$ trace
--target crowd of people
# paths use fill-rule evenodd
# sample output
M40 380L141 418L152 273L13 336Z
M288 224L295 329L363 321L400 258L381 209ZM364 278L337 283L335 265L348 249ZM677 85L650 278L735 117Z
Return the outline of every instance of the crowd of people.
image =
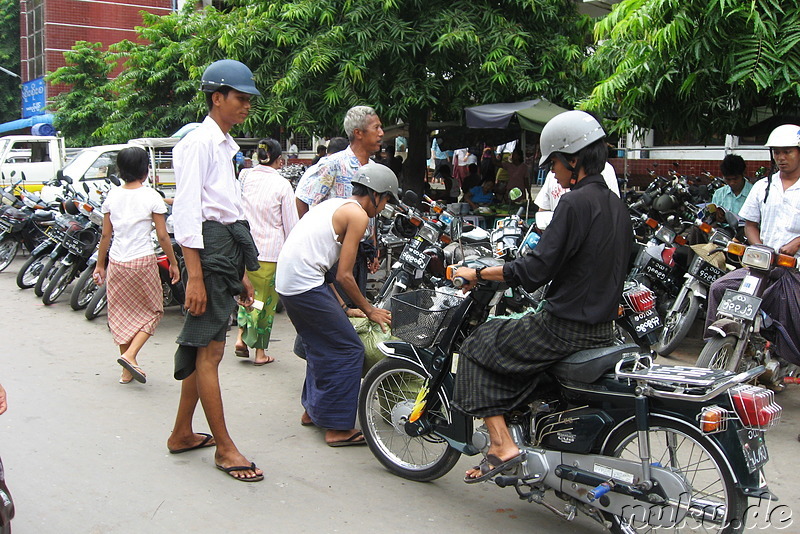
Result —
M331 140L294 189L277 173L284 161L280 144L272 138L260 140L255 155L258 163L237 176L231 159L240 150L228 132L247 117L253 97L260 95L250 70L239 61L219 60L206 69L201 82L209 116L174 148L177 191L173 203L174 234L183 251L185 269L180 273L165 229L163 199L141 183L147 174L146 154L139 149L122 150L117 161L125 185L109 194L102 207L105 221L95 278L108 286L109 323L115 343L120 346L121 384L147 380L137 356L163 314L150 234L152 225L169 260L172 280L183 279L186 288L184 325L177 339L174 376L182 385L174 426L166 446L173 455L214 446L216 467L237 481L263 481L264 473L238 449L226 427L218 371L232 314L238 319L234 353L260 366L276 361L267 353L275 310L280 298L297 333L295 352L306 360L306 374L299 397L303 411L298 423L323 429L325 443L333 447L365 444L363 433L356 428L356 409L365 349L348 318L365 317L387 329L391 324L391 312L373 306L365 297L367 274L378 269L379 255L374 217L399 196L397 171L403 166L391 149L382 148L383 129L379 115L370 106L353 106L344 117L345 142ZM574 110L551 119L542 134L540 167L551 171L534 203L556 214L533 254L495 268L458 270L469 288L482 279L501 280L533 290L549 282L545 311L518 321L492 321L463 343L454 401L459 410L485 419L492 439L486 462L467 473L466 482L481 481L510 465L519 453L509 435L502 415L526 397L538 374L567 354L586 347L613 343L618 303L632 240L630 220L607 157L606 134L593 116ZM713 199L743 217L748 239L796 256L800 247L800 126L787 126L768 141L779 171L754 185L746 183L742 158L728 156L721 166L727 184ZM530 195L530 170L518 148L506 159L490 147L482 151L480 161L472 148L450 157L435 144L432 154L448 200L462 198L474 208L504 198L515 188ZM194 413L200 400L211 434L194 432ZM733 272L711 287L718 295L736 276ZM792 274L782 288L796 293L800 277ZM794 312L798 298L781 312Z

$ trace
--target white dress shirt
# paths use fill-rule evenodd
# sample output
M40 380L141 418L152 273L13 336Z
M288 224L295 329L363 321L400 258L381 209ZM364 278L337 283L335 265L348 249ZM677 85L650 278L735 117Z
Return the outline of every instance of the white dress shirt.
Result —
M189 248L203 249L202 223L207 220L229 224L244 218L241 200L241 190L236 178L232 159L240 148L230 135L222 132L218 124L208 115L201 125L186 135L173 149L173 160L176 182L176 191L173 207L173 217L175 236L178 243Z
M762 243L776 250L785 245L800 235L800 180L784 191L779 173L775 173L770 180L763 178L754 184L744 204L738 213L741 218L759 224L759 236ZM769 191L766 203L764 201L768 185ZM800 251L795 256L800 258Z
M542 210L554 211L557 205L559 200L568 190L562 188L556 179L554 174L551 170L546 177L544 183L535 200L535 204ZM616 174L614 168L610 163L606 162L602 175L609 189L619 197L620 195Z

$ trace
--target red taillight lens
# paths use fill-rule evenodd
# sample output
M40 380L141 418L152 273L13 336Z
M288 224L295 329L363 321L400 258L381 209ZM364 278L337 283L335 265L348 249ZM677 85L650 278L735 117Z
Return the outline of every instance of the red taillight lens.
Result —
M645 288L633 290L624 293L624 298L629 307L637 313L641 313L649 310L653 308L655 304L655 297L652 291Z
M741 385L731 390L730 397L735 410L745 427L764 430L773 426L780 420L782 409L774 400L774 393L764 388L750 385Z

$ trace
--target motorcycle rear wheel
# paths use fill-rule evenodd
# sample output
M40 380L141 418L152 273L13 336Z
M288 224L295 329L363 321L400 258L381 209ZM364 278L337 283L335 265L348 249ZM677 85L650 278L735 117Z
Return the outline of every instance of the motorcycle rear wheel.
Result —
M12 262L16 256L20 246L19 242L8 234L6 234L4 238L0 240L0 272L6 269Z
M677 526L670 528L655 528L631 517L627 518L606 514L611 523L610 532L628 534L654 533L666 530L677 533L713 532L717 534L732 534L744 531L744 516L748 498L737 488L728 470L724 468L726 461L708 439L692 426L651 415L649 431L651 462L658 462L663 467L681 475L690 487L689 504L690 512ZM634 421L630 421L617 431L606 446L604 454L639 462L638 435ZM668 518L669 510L661 510ZM682 496L681 500L684 505L686 496Z
M49 255L42 255L38 256L32 256L28 258L21 268L16 278L16 283L20 289L28 289L34 287L46 263L49 259Z
M37 297L42 298L45 289L56 272L61 258L54 259L49 257L48 258L42 269L39 277L34 287L34 292Z
M704 346L699 355L695 365L703 368L729 370L738 373L741 363L738 359L734 359L734 354L736 346L739 340L733 336L726 336L714 335Z
M87 320L93 320L105 309L107 304L106 288L104 284L96 290L91 300L87 306L84 315Z
M404 478L415 481L429 481L439 478L449 472L459 459L461 453L450 447L446 441L432 433L417 437L408 436L403 426L414 405L417 394L425 379L419 370L407 362L387 357L375 365L368 373L363 382L358 403L360 425L372 453L389 471Z
M81 273L71 294L70 301L70 305L73 310L78 311L84 309L92 299L99 286L95 285L92 275L94 271L94 265L90 265Z
M653 347L656 352L661 355L667 355L674 351L687 335L693 324L697 316L700 305L698 297L692 294L687 296L680 305L679 308L672 313L668 313L664 319L664 326L659 336L658 342Z
M50 281L44 291L42 298L43 305L52 305L63 293L74 278L74 272L77 267L74 265L60 265L56 273Z

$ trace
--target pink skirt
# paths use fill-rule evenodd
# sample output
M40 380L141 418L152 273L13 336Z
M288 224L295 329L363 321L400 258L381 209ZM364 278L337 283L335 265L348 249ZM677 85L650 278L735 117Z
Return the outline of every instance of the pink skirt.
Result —
M143 331L152 336L163 315L163 294L155 254L134 259L129 262L117 262L110 259L107 274L106 288L107 294L108 322L114 341L118 345L128 344L138 332Z

